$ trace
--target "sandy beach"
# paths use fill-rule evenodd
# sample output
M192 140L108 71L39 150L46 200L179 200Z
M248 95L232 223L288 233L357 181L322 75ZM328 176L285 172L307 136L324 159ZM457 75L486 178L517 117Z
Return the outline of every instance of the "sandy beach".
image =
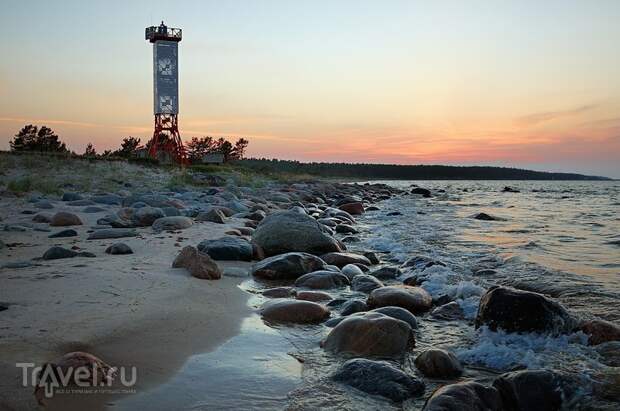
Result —
M247 295L236 286L242 279L226 275L228 268L238 275L249 267L248 263L239 262L223 263L225 274L220 281L206 281L191 277L184 269L172 269L171 263L182 246L221 236L238 222L232 221L225 224L199 223L182 232L155 234L151 228L138 229L140 237L121 239L135 251L129 255L104 255L105 248L118 240L83 240L89 228L102 214L75 213L86 223L75 227L79 237L50 239L45 231L2 232L1 237L7 247L0 251L2 263L31 260L55 244L65 247L79 246L80 250L93 252L98 257L35 261L31 267L1 270L0 302L9 308L3 314L0 332L0 409L26 410L36 408L31 386L17 389L21 384L21 369L16 367L15 362L32 362L38 364L54 360L69 351L88 351L116 366L137 366L138 372L137 391L158 384L176 371L190 354L211 350L235 334L243 318L249 313L246 303ZM23 199L3 197L0 207L4 224L30 223L32 216L19 213L30 205ZM104 408L107 396L91 396L96 408ZM75 212L75 207L61 207L57 209ZM63 410L68 405L63 398ZM76 404L83 405L83 397Z

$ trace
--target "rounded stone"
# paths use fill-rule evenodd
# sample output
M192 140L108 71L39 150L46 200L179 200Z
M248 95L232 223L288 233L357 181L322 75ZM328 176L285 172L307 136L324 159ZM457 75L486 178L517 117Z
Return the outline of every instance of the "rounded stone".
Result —
M113 255L120 255L133 254L133 251L127 244L123 243L116 243L112 245L110 245L107 249L106 247L105 253Z
M416 367L426 376L432 378L442 378L446 379L459 377L463 372L463 368L460 362L453 353L442 349L427 349L418 355L415 360Z
M262 318L267 321L279 323L290 323L303 324L320 323L330 316L329 310L325 307L319 304L310 301L292 300L273 300L264 304L260 311Z
M322 344L324 349L331 352L355 356L393 358L402 357L414 342L414 336L411 327L405 322L375 312L349 316L335 326L330 332Z
M58 212L51 217L50 224L52 226L64 226L81 225L83 224L80 218L76 215L72 213L66 212Z
M397 285L395 286L386 286L373 290L369 295L367 303L369 307L374 308L389 306L395 306L403 308L415 314L427 311L431 308L432 302L432 298L427 291L419 287L413 287L405 285Z

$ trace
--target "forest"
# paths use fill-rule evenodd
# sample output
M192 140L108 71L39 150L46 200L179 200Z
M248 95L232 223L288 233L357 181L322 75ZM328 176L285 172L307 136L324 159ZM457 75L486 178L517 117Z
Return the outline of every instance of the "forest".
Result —
M605 177L592 176L570 173L544 172L514 168L487 166L459 166L437 165L406 165L384 164L344 163L311 162L307 163L297 161L260 158L260 159L250 158L236 161L234 163L255 171L263 173L272 173L305 174L324 177L339 177L359 179L425 180L609 180Z

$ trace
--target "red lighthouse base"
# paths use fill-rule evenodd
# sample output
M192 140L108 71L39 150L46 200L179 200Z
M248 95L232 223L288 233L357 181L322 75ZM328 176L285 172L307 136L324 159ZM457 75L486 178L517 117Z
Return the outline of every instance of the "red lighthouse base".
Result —
M148 144L148 152L150 157L165 162L174 162L178 164L185 165L189 163L178 129L178 120L176 114L155 114L155 125L153 137Z

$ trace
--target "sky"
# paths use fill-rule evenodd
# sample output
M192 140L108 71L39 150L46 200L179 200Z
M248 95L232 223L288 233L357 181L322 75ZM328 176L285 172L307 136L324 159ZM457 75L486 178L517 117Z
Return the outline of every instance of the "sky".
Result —
M345 1L258 0L182 1L0 1L3 40L0 45L0 149L8 149L9 140L25 124L49 125L78 154L91 141L98 151L117 148L122 138L131 135L147 140L152 134L152 47L144 38L144 28L164 20L169 26L183 28L183 39L179 46L179 125L183 139L205 135L249 138L249 156L300 160L414 164L497 165L620 177L620 0L478 1Z

